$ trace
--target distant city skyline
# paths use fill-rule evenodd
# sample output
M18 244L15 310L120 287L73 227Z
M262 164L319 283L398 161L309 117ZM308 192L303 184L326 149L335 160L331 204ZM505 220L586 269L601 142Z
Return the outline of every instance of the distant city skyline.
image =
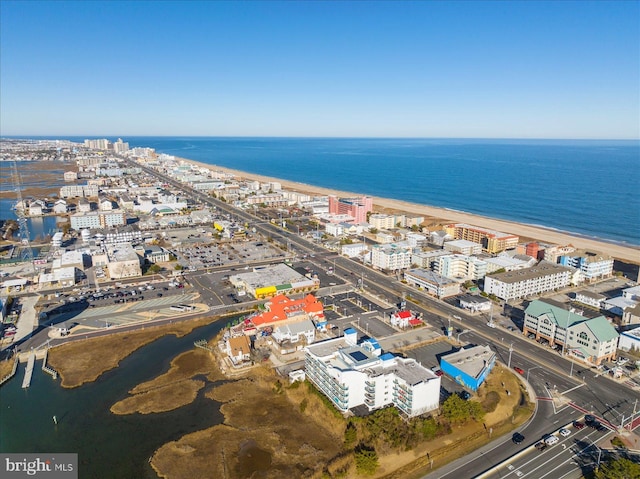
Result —
M27 2L4 0L0 3L0 136L229 136L586 139L640 139L640 1L585 2L221 2Z

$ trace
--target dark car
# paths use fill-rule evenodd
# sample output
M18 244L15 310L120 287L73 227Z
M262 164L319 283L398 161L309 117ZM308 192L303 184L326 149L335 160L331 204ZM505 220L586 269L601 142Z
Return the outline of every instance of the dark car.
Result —
M594 429L598 430L602 430L601 427L603 427L601 423L598 421L597 420L587 423L588 426Z
M525 437L525 436L519 433L514 433L512 437L512 441L516 444L520 444L524 441Z
M579 421L574 421L572 426L578 430L579 430L583 429L585 426L585 424Z
M584 418L586 425L591 426L592 423L597 422L597 420L594 415L586 414Z
M547 448L547 444L543 441L540 441L535 444L535 448L539 450L540 451L542 451Z

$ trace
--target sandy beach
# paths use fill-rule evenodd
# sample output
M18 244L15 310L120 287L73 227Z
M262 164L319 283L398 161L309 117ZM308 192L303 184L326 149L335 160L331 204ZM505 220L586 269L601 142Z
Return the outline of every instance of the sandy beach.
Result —
M388 212L392 211L403 212L408 214L424 216L427 223L434 221L438 223L466 223L506 233L516 234L524 239L533 239L546 244L566 245L570 244L579 249L584 249L595 252L608 254L614 258L626 262L640 264L640 247L629 246L576 235L540 226L526 224L503 220L437 207L413 203L387 198L373 196L374 212ZM215 171L220 171L232 174L239 179L250 180L256 180L262 182L279 182L284 190L291 190L312 195L335 195L339 197L347 197L362 196L356 193L336 190L240 171L216 165L212 165L176 156L176 159Z

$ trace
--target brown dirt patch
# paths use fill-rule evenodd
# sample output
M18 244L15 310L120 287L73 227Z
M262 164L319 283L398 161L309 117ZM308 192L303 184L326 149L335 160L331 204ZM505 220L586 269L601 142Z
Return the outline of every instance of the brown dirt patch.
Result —
M13 368L14 362L14 358L9 359L11 360L4 360L0 361L0 379L4 378L5 377L9 374L10 374Z
M303 410L290 399L287 387L281 384L272 372L262 368L254 368L250 377L221 385L207 393L208 397L223 402L221 410L225 417L225 424L185 436L179 440L162 446L153 456L151 464L160 476L174 479L198 477L224 477L232 479L258 476L262 478L303 477L319 477L323 467L342 452L342 439L331 432L329 428L320 426L309 413L315 408L308 406Z
M163 412L173 410L190 403L194 401L197 396L198 391L205 385L204 381L191 380L187 379L165 385L161 387L128 397L114 404L110 409L113 414L123 415L137 413L145 414Z
M106 336L70 342L51 349L48 356L49 365L60 374L62 387L73 388L95 380L103 373L118 366L120 361L141 347L167 334L173 334L180 337L189 333L195 328L212 322L214 318L204 318L128 332L116 333Z

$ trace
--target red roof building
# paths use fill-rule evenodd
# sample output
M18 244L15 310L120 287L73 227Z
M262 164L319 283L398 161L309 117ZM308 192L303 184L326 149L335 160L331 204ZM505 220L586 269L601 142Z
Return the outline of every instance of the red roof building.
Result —
M284 295L279 295L275 296L269 301L265 303L266 311L251 318L251 320L255 326L262 327L293 319L298 320L305 316L311 319L317 319L321 320L324 318L323 305L314 295L308 293L304 298L296 300L291 299Z

